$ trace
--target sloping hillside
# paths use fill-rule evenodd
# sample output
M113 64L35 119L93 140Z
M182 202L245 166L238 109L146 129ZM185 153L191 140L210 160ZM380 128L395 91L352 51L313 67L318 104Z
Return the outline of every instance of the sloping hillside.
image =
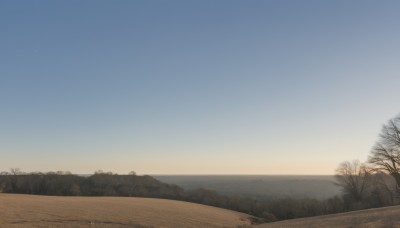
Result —
M389 227L400 227L400 206L391 206L393 207L388 207L373 209L364 210L345 213L341 213L332 215L320 216L309 218L288 220L286 221L277 222L255 226L255 227L260 228L267 228L290 227L316 227L320 228L327 227L333 227L338 228L343 227L362 228Z
M0 227L140 227L213 227L237 227L241 225L250 225L249 215L228 210L192 203L170 200L146 198L120 197L71 197L49 196L41 196L10 194L0 194Z

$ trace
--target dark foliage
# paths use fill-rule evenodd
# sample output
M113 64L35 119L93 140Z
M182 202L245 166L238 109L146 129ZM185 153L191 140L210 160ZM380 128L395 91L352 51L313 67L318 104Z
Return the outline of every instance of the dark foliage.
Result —
M51 173L28 173L30 174L7 175L0 175L0 191L7 193L35 194L40 195L73 196L129 196L152 197L172 199L177 199L182 196L183 190L178 186L166 184L160 182L150 176L122 175L115 175L107 173L97 173L91 176L87 177L69 174Z

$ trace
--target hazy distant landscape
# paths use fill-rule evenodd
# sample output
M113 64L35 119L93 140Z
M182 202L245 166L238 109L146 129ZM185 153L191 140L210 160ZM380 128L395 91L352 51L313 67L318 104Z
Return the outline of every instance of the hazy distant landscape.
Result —
M246 196L258 199L279 198L284 198L288 197L293 198L309 198L326 199L340 194L340 187L334 184L335 180L334 176L322 175L236 175L151 175L155 178L165 183L171 184L175 184L186 190L191 190L201 188L213 190L221 194L230 195Z
M140 176L133 172L128 175L120 175L109 172L98 171L92 175L83 176L61 171L44 173L36 172L27 173L16 168L9 171L0 172L0 192L9 193L57 196L75 196L108 197L112 196L127 197L147 197L178 200L218 207L248 214L254 217L254 223L271 222L280 220L312 216L343 211L342 202L337 196L319 199L315 196L310 195L306 196L300 192L308 191L315 193L309 187L315 187L319 190L323 189L325 182L334 185L330 177L310 177L303 176L299 177L293 176L280 177L276 176L227 176L201 177L202 183L198 181L196 186L192 184L190 188L183 188L175 184L165 183L149 175ZM229 188L237 188L235 192L226 193L213 189L213 184L217 187L225 186ZM261 188L260 192L269 187L276 192L269 191L269 195L249 191L253 188ZM307 187L301 182L314 183ZM212 183L206 188L200 184ZM242 190L238 188L244 185L250 185ZM278 190L286 193L277 195ZM298 191L290 191L291 188L298 189ZM187 176L185 180L189 180L190 176ZM320 185L318 181L323 181Z

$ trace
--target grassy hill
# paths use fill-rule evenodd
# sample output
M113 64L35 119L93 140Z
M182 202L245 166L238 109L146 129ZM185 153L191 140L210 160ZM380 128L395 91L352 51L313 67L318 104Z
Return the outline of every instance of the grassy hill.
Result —
M84 197L40 196L16 194L2 194L0 196L0 209L3 213L0 217L0 227L134 227L138 228L161 227L251 227L259 228L294 227L400 227L400 206L389 207L357 211L352 212L283 221L251 226L252 217L246 214L214 207L180 201L149 198L123 197Z
M171 200L147 198L121 197L74 197L52 196L42 196L11 194L0 194L0 227L136 227L140 228L149 227L235 227L249 225L251 216L245 214L223 209L192 203Z
M388 207L356 211L352 212L321 216L314 217L301 219L296 219L277 222L255 226L257 228L269 228L312 227L318 228L331 227L339 228L342 227L363 228L370 227L368 228L385 227L400 227L400 206L391 206L393 207Z

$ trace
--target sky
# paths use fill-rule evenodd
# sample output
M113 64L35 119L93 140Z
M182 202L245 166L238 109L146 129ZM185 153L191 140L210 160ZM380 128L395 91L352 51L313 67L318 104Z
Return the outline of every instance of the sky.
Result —
M400 1L381 1L314 1L260 0L143 1L34 1L0 1L0 171L18 167L25 171L69 170L74 173L92 173L99 169L123 174L133 170L140 174L333 174L340 162L356 159L365 161L384 123L399 113L400 81Z

